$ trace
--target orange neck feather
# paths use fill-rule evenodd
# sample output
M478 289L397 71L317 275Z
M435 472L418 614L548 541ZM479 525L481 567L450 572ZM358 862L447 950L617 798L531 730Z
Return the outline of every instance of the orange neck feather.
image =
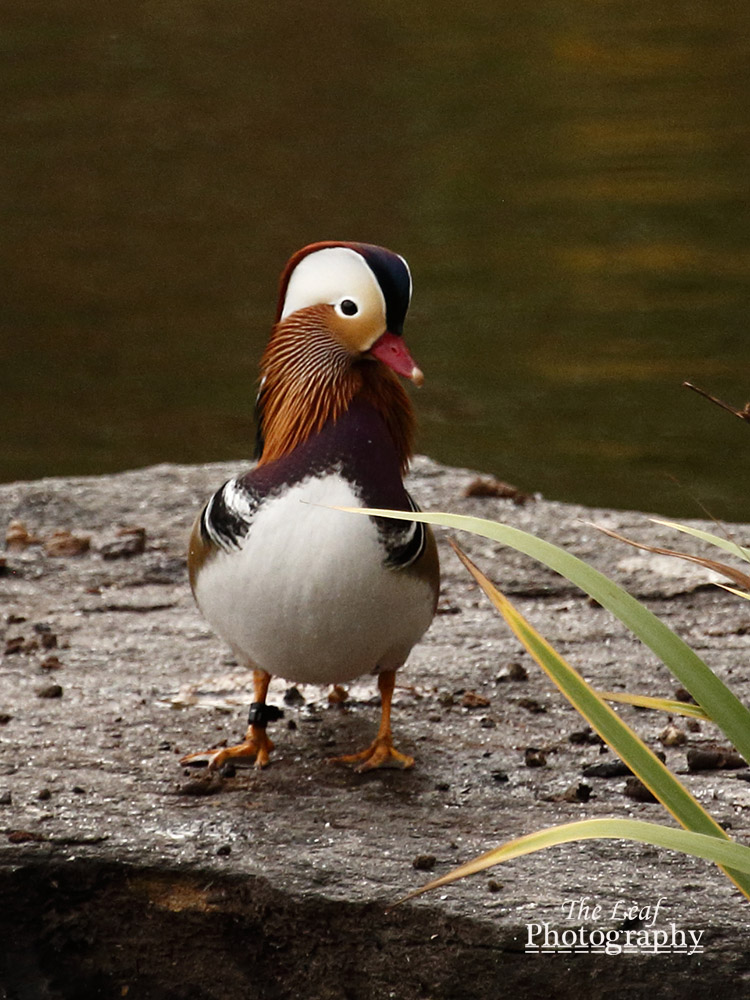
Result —
M261 361L262 380L258 411L263 443L258 465L267 464L286 455L329 422L338 420L358 395L369 402L382 416L396 448L402 473L406 472L413 450L415 420L409 397L395 374L381 363L370 359L357 359L333 338L323 322L323 316L316 316L313 310L307 310L304 320L293 315L275 326Z

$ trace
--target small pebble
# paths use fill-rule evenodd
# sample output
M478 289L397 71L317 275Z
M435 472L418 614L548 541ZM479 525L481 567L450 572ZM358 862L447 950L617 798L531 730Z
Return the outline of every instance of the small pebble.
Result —
M572 802L579 802L584 803L588 802L591 796L591 786L583 782L573 784L566 789L562 796L563 801Z
M58 684L52 684L37 688L36 693L38 698L52 699L61 698L63 694L63 688Z
M231 853L231 846L228 844L224 844L219 846L216 852L217 855L223 857L228 857Z
M658 738L663 745L668 747L684 745L687 740L687 736L684 730L675 725L672 721L662 730Z
M91 541L90 536L78 536L67 530L58 530L44 544L44 551L48 556L59 557L73 557L81 555L89 551Z
M568 741L575 745L602 745L604 740L588 726L583 729L575 731L569 734Z
M43 649L54 648L57 644L57 636L52 632L52 628L50 624L43 622L37 622L32 625L33 630L40 638Z
M52 670L61 669L63 665L56 655L50 655L41 661L40 668L46 670Z
M644 803L653 803L658 801L651 791L636 777L632 776L626 780L624 792L626 796L636 801Z
M529 747L524 750L524 762L527 767L541 767L546 765L547 759L545 751L541 748Z
M505 783L509 781L509 777L506 771L500 769L496 769L491 772L491 776L494 781L498 783Z
M460 703L462 707L473 709L481 707L486 707L490 705L490 700L474 691L468 691L463 694Z
M41 801L48 801L51 797L51 791L47 788L42 788L37 795L37 799Z
M494 893L499 892L502 888L502 884L493 879L490 879L487 884L487 888L489 892Z
M495 729L497 724L495 720L489 717L482 717L479 724L482 728L491 729Z
M0 805L8 805L12 804L12 795L9 790L5 790L0 793Z
M413 867L417 870L424 871L429 871L433 869L437 860L434 855L424 854L426 855L420 855L414 858L412 862Z
M99 552L103 559L110 560L129 558L144 553L146 546L146 529L141 527L131 527L118 530L116 540L102 544L99 548Z
M289 705L297 705L305 703L305 699L299 689L295 684L286 689L283 696L283 701Z
M478 497L485 498L489 497L511 499L515 505L522 505L535 498L531 495L524 492L514 485L503 482L492 476L486 477L477 477L468 484L464 491L464 497Z
M348 691L341 685L335 684L327 696L328 703L335 705L342 705L348 701Z
M86 789L80 786L76 785L72 787L72 793L81 795L83 794L87 794Z
M720 769L740 769L748 767L747 762L732 749L710 748L712 749L692 749L687 751L687 765L689 770L693 772L698 771Z
M9 842L14 844L28 842L42 842L46 839L42 834L32 831L16 829L18 830L12 830L7 833L7 838Z
M17 520L11 520L6 531L5 542L6 550L10 552L23 552L30 544L38 544L40 540L29 533L24 522Z
M531 698L523 698L518 701L518 705L533 714L539 714L546 713L547 709L535 699Z
M627 776L632 774L631 770L622 760L614 760L585 765L582 769L582 775L585 777L593 777L610 778Z
M674 699L684 703L697 704L697 703L691 694L683 687L678 687L674 693Z
M503 684L507 681L527 681L529 678L528 672L522 663L515 662L509 663L507 667L496 676L495 681L496 684Z
M582 768L582 775L585 777L601 777L606 778L627 776L633 774L630 769L622 760L614 760L610 761L602 762L587 765ZM666 760L666 755L662 750L653 749L654 755L664 764Z

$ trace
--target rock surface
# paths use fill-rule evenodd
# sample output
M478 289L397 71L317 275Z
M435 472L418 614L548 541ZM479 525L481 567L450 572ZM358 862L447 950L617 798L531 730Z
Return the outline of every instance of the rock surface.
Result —
M190 523L208 494L240 465L164 466L104 477L0 485L0 526L21 520L32 544L15 541L0 564L0 602L5 653L0 664L0 926L0 996L10 1000L108 997L243 1000L248 997L380 998L609 997L680 997L686 993L750 996L749 904L719 870L697 859L613 841L568 845L520 859L391 910L396 898L507 839L556 823L602 814L663 821L662 806L625 795L626 777L582 777L583 766L613 761L510 634L444 543L440 613L399 679L394 712L395 742L418 759L414 771L359 775L324 760L368 743L379 719L373 681L357 681L343 704L329 703L326 691L273 681L270 700L284 708L285 719L274 725L272 766L207 781L178 767L179 755L242 736L250 681L194 609L183 552ZM710 585L706 571L680 561L638 553L592 529L591 520L650 543L690 548L692 539L671 536L644 515L464 494L475 475L419 458L409 486L423 508L475 514L504 521L563 545L624 584L661 616L747 701L750 605ZM678 683L618 622L565 581L520 555L470 535L460 543L558 649L598 687L672 696ZM525 953L530 926L548 922L551 931L647 929L660 900L652 929L702 932L700 954ZM665 750L667 763L739 841L750 840L750 785L740 769L688 773L685 751L726 744L712 725L705 724ZM622 707L619 711L655 749L666 717ZM652 911L623 924L632 905Z

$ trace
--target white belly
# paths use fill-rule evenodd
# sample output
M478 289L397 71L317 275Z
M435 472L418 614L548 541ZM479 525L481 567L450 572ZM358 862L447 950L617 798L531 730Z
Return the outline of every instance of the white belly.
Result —
M220 551L203 566L196 584L196 601L208 621L247 663L292 681L321 684L348 681L363 674L399 668L431 622L433 595L427 582L406 572L385 567L376 529L368 517L325 509L322 505L362 506L347 482L337 474L303 481L278 498L267 501L256 515L241 551Z

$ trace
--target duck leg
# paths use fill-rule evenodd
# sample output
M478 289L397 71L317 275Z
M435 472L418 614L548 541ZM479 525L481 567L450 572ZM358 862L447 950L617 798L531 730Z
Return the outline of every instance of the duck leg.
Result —
M390 720L392 700L396 671L384 671L378 675L378 684L381 696L381 719L379 729L375 739L366 749L358 753L331 758L330 763L357 764L356 771L363 772L382 767L412 768L415 759L396 750L393 745Z
M216 770L229 761L244 757L255 757L255 768L265 767L269 761L269 753L273 748L273 744L266 732L267 723L283 716L283 712L275 706L266 706L266 699L271 675L264 670L253 669L254 701L250 708L249 725L243 742L233 746L188 754L179 760L182 765L207 765L209 770Z

